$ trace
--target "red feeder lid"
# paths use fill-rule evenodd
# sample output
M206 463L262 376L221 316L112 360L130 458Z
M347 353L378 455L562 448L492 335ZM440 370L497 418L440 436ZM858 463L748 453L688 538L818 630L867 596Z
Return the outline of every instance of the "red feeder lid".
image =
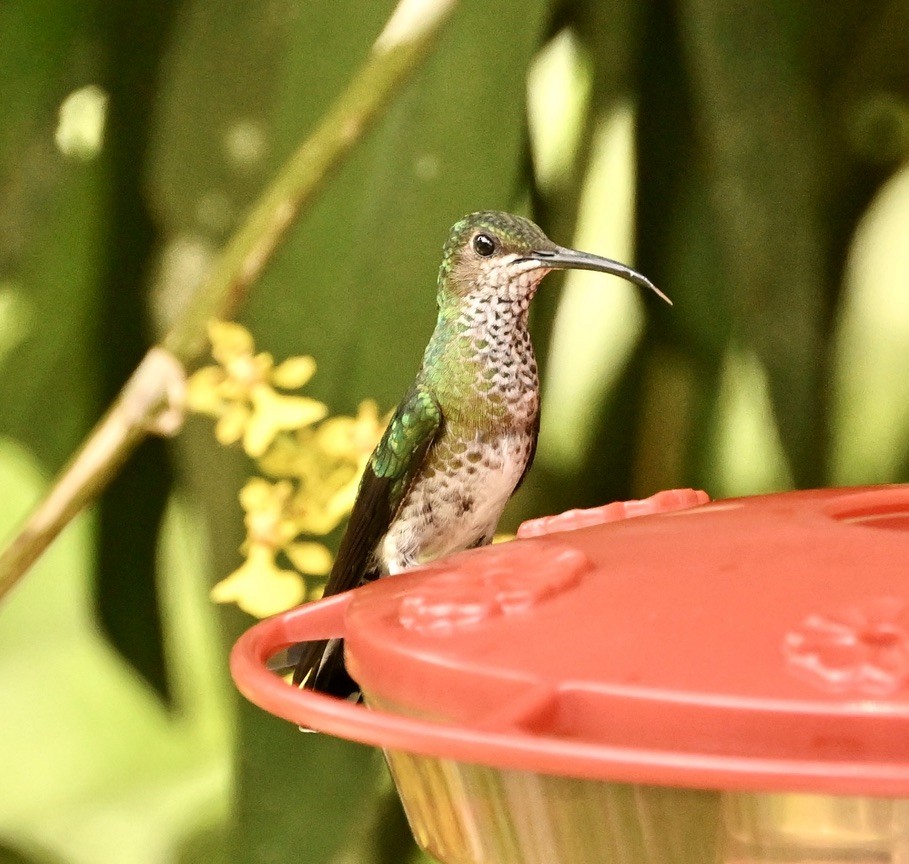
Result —
M620 520L572 530L572 517L530 527L534 538L468 552L327 601L308 613L296 610L280 624L264 621L258 643L238 647L234 671L243 692L285 717L373 744L500 766L615 780L698 787L806 790L847 794L909 795L909 485L846 490L824 490L724 501L643 518L622 518L602 509L603 518ZM344 634L349 671L373 701L408 717L374 712L287 687L287 699L270 685L265 699L247 660L270 650L299 639ZM688 497L665 506L691 505L704 498ZM584 525L595 511L582 511L573 523ZM303 634L297 624L308 614L311 627Z

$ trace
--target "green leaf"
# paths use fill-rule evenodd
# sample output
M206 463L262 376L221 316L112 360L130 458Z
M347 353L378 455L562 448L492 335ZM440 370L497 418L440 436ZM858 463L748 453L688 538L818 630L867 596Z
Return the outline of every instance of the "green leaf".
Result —
M96 166L67 162L53 146L58 104L68 92L90 81L91 64L86 62L92 4L44 0L15 0L0 6L0 284L14 302L15 315L7 304L0 312L0 326L5 342L0 358L0 388L5 395L0 410L0 432L27 443L50 471L59 467L72 451L88 421L93 389L89 379L96 368L83 340L97 311L94 277L97 271L99 176Z
M0 758L3 768L3 793L0 797L0 833L54 849L74 864L120 864L124 859L139 864L153 864L162 848L169 849L186 831L224 815L226 744L224 713L227 703L222 661L211 648L215 633L210 606L204 606L208 621L200 613L198 523L172 512L162 544L161 564L169 584L167 618L175 633L169 646L182 666L175 685L182 713L170 717L156 697L100 636L91 611L91 517L77 519L36 565L30 576L4 603L0 636L0 687L5 696ZM0 526L13 525L46 486L30 453L0 438Z
M681 0L679 16L699 132L704 143L704 159L723 257L722 271L729 284L737 335L756 355L767 372L771 399L797 483L809 484L822 482L824 410L822 398L824 369L822 348L827 314L827 238L823 229L824 186L830 175L819 104L798 53L799 46L792 22L777 3L725 2L721 0Z

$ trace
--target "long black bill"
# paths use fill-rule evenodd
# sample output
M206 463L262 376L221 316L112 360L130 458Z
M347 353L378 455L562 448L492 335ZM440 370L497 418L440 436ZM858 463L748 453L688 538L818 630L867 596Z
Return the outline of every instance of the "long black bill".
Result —
M648 279L636 271L619 262L592 254L557 246L555 250L534 250L527 257L541 262L544 266L554 269L576 269L602 272L618 276L644 288L650 289L672 306L672 301Z

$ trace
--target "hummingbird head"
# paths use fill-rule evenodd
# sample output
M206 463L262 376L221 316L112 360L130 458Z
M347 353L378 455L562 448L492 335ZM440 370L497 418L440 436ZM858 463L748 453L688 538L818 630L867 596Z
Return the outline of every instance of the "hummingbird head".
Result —
M671 305L670 300L645 277L625 265L613 260L559 246L551 241L535 223L522 217L498 211L484 211L471 214L456 222L445 245L439 275L439 303L468 297L487 296L518 302L532 298L542 278L553 269L582 269L602 272L618 276L653 291Z

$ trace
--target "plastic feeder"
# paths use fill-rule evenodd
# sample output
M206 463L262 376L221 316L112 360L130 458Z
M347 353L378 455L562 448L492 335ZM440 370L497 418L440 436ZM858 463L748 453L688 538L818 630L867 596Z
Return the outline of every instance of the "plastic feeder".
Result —
M689 506L705 499L688 490L529 523L516 542L472 551L261 622L241 638L232 654L232 671L242 693L268 711L315 730L383 747L417 841L445 864L567 864L717 862L909 862L909 486L801 492ZM341 636L346 640L348 669L362 687L370 708L295 689L265 668L268 657L297 641Z

